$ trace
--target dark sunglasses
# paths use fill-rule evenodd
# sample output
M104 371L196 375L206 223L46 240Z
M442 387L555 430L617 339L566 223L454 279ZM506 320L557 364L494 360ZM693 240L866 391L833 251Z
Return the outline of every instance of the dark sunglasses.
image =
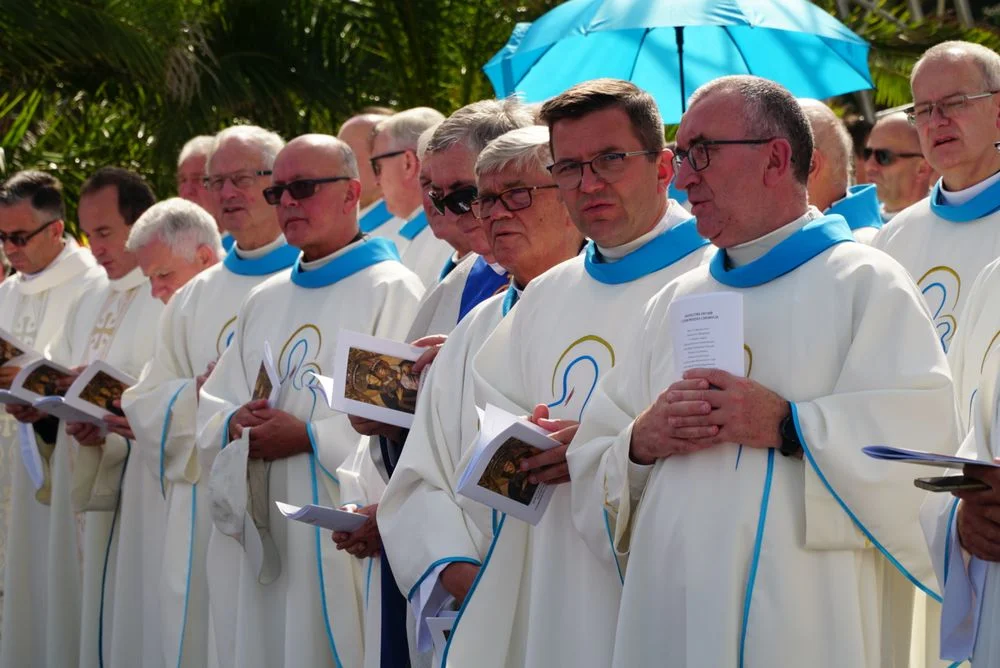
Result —
M472 201L477 198L478 192L476 186L467 186L458 189L445 196L433 191L428 193L429 199L439 214L444 214L446 208L456 215L461 216L472 211Z
M377 176L379 176L381 171L380 160L386 159L404 154L408 151L404 149L380 154L371 157L370 162L373 173Z
M894 163L900 158L923 157L921 153L898 153L888 149L872 149L867 147L863 149L863 157L866 162L874 155L876 163L882 166L888 166Z
M279 204L283 194L287 190L293 199L300 200L308 198L314 195L317 189L320 184L329 183L346 180L351 180L351 177L345 176L339 176L337 177L331 177L315 179L302 179L290 182L286 184L274 185L263 190L263 195L268 204L273 206Z
M51 225L62 219L55 219L45 223L35 230L29 233L19 232L8 234L0 231L0 245L10 242L13 246L20 247L26 246L30 240Z

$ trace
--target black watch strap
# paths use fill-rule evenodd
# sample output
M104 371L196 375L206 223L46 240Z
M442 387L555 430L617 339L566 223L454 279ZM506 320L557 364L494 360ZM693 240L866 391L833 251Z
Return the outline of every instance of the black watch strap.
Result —
M781 444L778 451L784 456L798 456L803 450L791 413L790 413L779 423L779 431L781 438Z

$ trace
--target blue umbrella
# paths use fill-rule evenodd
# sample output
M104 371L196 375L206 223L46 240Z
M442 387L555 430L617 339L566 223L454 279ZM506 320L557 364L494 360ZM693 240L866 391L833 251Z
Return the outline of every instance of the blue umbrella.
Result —
M568 0L530 24L518 23L507 45L483 67L499 98L518 91L530 102L543 101L577 83L599 77L627 79L651 93L657 101L665 123L677 123L686 105L686 93L722 75L753 74L781 83L798 97L824 98L873 87L867 63L869 45L830 14L805 0Z

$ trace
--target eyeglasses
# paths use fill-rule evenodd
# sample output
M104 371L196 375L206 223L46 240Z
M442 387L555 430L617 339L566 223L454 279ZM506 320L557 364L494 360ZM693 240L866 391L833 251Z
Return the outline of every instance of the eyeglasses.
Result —
M379 154L370 158L370 162L374 176L379 176L381 172L381 168L380 161L386 159L407 153L407 149Z
M685 159L695 172L702 171L710 165L710 156L709 147L714 146L743 145L760 145L768 143L778 137L737 140L705 140L695 143L687 150L676 148L672 159L675 170L679 170Z
M40 233L45 229L56 222L62 219L60 218L48 221L30 233L20 232L16 232L8 234L0 231L0 245L10 242L13 246L20 247L26 246L31 239Z
M243 171L203 178L203 184L205 188L217 192L222 190L227 180L231 182L237 189L244 190L249 188L256 183L256 178L263 176L269 176L272 174L271 170L258 170L254 171Z
M446 208L456 215L459 216L469 213L472 209L472 201L477 198L478 192L475 186L467 186L455 190L446 196L444 196L434 191L429 192L428 196L431 202L438 213L444 215Z
M954 95L935 102L926 102L912 105L905 113L910 124L918 126L926 125L931 119L936 108L943 118L951 118L966 108L969 102L990 97L1000 91L990 91L976 94L964 94Z
M577 161L567 160L561 161L547 167L553 178L558 188L565 190L573 190L579 187L582 181L585 166L589 165L593 174L608 183L613 183L620 179L624 172L626 166L625 162L626 158L643 155L657 155L659 151L643 151L619 152L612 152L601 154L588 161Z
M909 153L895 152L889 149L882 148L874 149L865 147L862 152L865 162L874 156L876 163L881 166L890 166L901 158L923 157L922 153Z
M351 177L345 176L296 180L285 184L278 184L267 188L262 191L264 197L268 204L274 206L279 204L283 194L287 190L292 198L296 200L301 200L306 199L314 195L317 189L320 184L329 183L346 180L351 180Z
M472 211L476 218L483 219L489 216L499 201L506 210L512 212L529 208L532 204L532 191L558 188L554 183L550 185L511 188L496 195L490 195L478 197L471 202Z

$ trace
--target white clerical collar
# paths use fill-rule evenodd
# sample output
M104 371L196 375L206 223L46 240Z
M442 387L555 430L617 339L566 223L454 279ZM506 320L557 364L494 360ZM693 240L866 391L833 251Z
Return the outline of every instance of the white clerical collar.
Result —
M650 231L633 240L617 246L607 248L597 245L597 249L605 262L612 263L643 246L648 242L682 222L691 218L691 214L674 200L668 198L666 208L662 217Z
M802 228L809 222L824 215L817 208L810 206L804 215L754 240L737 245L726 249L726 256L732 267L741 267L762 257L780 243Z
M283 234L279 234L273 241L259 248L251 250L244 250L240 248L238 243L234 244L235 251L238 258L246 260L258 259L279 248L285 244L285 239Z
M299 266L302 271L307 272L318 269L328 264L345 253L359 243L363 243L363 238L348 244L336 251L324 257L311 261L300 260Z
M891 212L887 211L883 203L880 207L880 211L883 222L888 222L894 218L900 211Z
M25 282L29 282L38 278L45 274L46 271L60 263L63 260L77 250L77 244L71 240L64 240L63 248L59 254L43 269L33 274L21 274L21 280Z
M947 190L942 179L940 191L942 197L947 205L956 206L961 205L970 201L990 187L1000 181L1000 172L997 173L970 187L959 191L951 191Z
M109 279L109 285L112 291L119 292L124 292L138 287L144 284L147 280L140 267L136 267L125 275L117 279Z

